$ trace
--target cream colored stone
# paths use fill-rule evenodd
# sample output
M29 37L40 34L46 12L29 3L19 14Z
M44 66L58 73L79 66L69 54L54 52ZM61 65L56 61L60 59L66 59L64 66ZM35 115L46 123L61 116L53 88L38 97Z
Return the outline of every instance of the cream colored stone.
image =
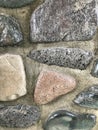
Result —
M7 101L16 99L26 94L26 83L25 74L24 67L22 59L20 55L6 54L2 55L0 57L0 101Z

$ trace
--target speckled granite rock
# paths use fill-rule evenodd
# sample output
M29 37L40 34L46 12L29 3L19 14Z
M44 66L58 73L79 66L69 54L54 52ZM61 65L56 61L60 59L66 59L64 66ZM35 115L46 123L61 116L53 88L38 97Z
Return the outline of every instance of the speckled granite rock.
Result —
M67 94L67 93L73 91L71 90L75 89L76 85L76 81L75 80L72 76L68 75L66 75L60 74L54 71L43 70L40 74L38 78L38 80L35 88L34 97L34 101L38 104L45 104L51 101L52 101L58 97L62 95Z
M31 19L31 41L34 42L47 42L66 41L73 41L80 40L85 41L83 40L88 40L92 39L96 31L97 27L97 18L95 4L95 0L55 0L45 0L45 2L36 9L33 13Z
M46 122L44 126L44 130L92 130L92 129L94 126L96 122L96 116L92 114L75 114L71 112L64 110L60 110L58 111L57 111L51 114Z
M19 128L25 128L35 124L39 119L40 117L40 112L38 107L36 106L22 105L21 104L14 106L10 106L0 105L0 126L14 128L14 127Z
M98 85L92 85L92 86L87 89L86 89L79 94L78 94L74 100L75 103L83 107L94 108L94 109L98 109Z
M23 39L23 38L20 26L16 19L13 17L7 15L1 14L0 15L0 46L5 46L14 45L18 45Z
M26 86L26 81L24 67L22 59L20 55L6 54L2 55L0 55L0 101L7 101L16 99L26 94L27 93Z
M89 65L92 60L93 56L93 53L89 51L87 51L77 48L67 48L60 47L56 48L51 48L40 50L32 50L29 54L28 56L32 59L41 63L42 63L50 65L55 65L59 66L68 67L76 69L80 69L82 70L86 69L88 65Z
M93 67L91 71L91 75L98 78L98 58L94 63Z
M1 7L12 8L16 8L25 6L32 3L34 0L0 0L0 5Z

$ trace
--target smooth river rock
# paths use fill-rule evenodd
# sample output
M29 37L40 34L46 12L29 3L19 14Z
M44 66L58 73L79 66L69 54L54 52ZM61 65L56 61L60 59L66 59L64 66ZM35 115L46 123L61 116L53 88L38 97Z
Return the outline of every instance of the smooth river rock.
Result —
M85 41L92 39L96 32L97 26L97 16L96 5L95 0L44 0L46 1L42 4L33 12L30 23L31 25L31 41L34 42L51 42L68 41Z
M7 54L0 55L0 101L8 101L16 99L26 94L27 93L26 86L26 78L25 74L24 67L22 59L20 55L16 55L10 54L7 53Z
M12 106L0 105L0 126L4 127L15 128L25 128L33 125L39 120L40 116L40 111L38 107L36 106L23 105L19 104L20 105Z
M32 50L29 54L28 56L32 59L40 63L42 63L50 65L55 65L63 67L67 67L75 69L79 69L83 70L87 68L87 67L90 63L91 62L93 57L93 53L92 52L77 48L67 48L59 47L55 47L53 48L49 48L41 50Z
M73 91L71 90L75 89L76 85L76 81L75 80L72 76L65 74L61 74L57 72L53 71L43 70L40 74L38 78L37 83L35 88L34 97L34 101L38 104L45 104L51 101L52 101L58 97L62 95L67 94L67 93Z
M0 5L1 7L12 8L16 8L25 6L30 4L35 0L0 0Z
M94 63L93 67L91 71L91 75L97 78L98 78L98 58Z
M74 98L74 103L75 103L80 106L85 107L96 109L98 109L98 83L97 85L93 85L83 91L77 95L75 99Z
M84 114L85 113L81 114L77 114L64 110L59 110L51 114L45 123L43 127L44 129L45 130L93 130L91 129L95 126L96 122L96 116L92 114L86 114L88 113Z
M21 28L18 22L14 17L2 14L0 14L0 46L7 46L11 45L11 46L20 44L21 41L23 41L23 37L22 33Z

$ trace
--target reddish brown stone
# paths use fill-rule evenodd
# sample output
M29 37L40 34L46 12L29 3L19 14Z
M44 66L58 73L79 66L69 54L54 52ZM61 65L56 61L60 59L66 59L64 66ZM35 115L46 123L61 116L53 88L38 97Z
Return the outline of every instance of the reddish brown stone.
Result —
M45 104L49 102L62 95L66 94L74 89L75 89L76 85L76 81L75 80L72 76L68 75L63 75L53 71L49 71L45 70L41 72L38 78L38 79L35 90L34 95L34 99L37 104Z

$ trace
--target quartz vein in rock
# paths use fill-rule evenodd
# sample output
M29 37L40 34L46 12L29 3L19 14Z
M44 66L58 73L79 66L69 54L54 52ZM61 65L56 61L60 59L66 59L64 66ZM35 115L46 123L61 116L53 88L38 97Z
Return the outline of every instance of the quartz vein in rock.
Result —
M84 114L85 113L81 114L77 114L64 110L60 110L58 111L57 111L51 114L44 125L44 130L91 130L94 126L96 122L96 116L92 114L86 114L88 113Z
M35 0L0 0L0 5L1 7L12 8L16 8L25 6L30 4Z
M18 104L20 105L12 106L0 105L0 126L14 128L14 127L19 128L25 128L33 125L38 121L40 117L40 113L39 108L35 106L24 105Z
M73 41L80 40L85 41L83 40L88 40L92 39L96 31L97 27L97 20L96 7L95 0L55 0L45 0L45 2L36 9L35 10L32 15L30 23L31 27L31 41L34 42L48 42L67 41Z
M5 46L14 45L18 45L23 39L23 37L20 26L16 19L13 17L6 15L2 15L4 14L0 15L0 46Z
M94 108L94 109L98 109L98 85L92 85L92 86L87 89L86 89L79 94L78 94L74 100L75 103L83 107Z
M50 65L55 65L59 66L72 68L76 69L80 69L82 70L86 69L88 65L89 65L92 60L93 56L93 53L89 51L84 50L77 48L64 48L60 47L62 48L58 47L59 48L54 47L56 48L49 48L41 50L32 50L29 54L28 56L32 59L39 62L40 63L42 63Z

